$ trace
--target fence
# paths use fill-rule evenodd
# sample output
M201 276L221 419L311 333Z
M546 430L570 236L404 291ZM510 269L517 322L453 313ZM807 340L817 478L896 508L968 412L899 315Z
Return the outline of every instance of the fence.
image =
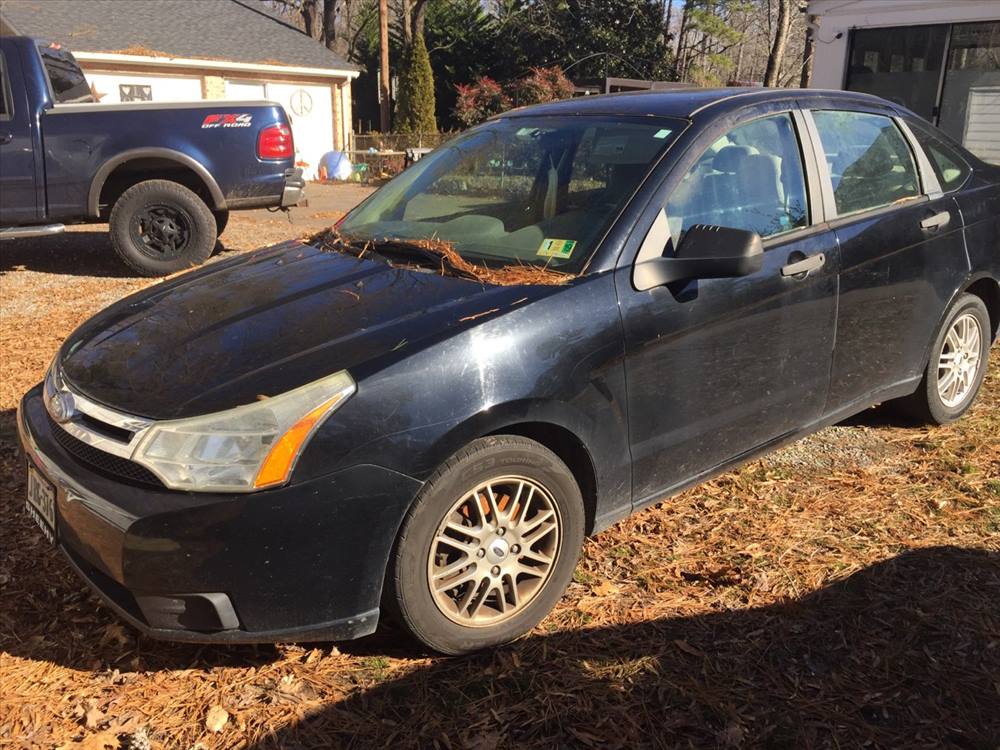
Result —
M349 157L354 164L357 178L364 182L371 182L389 178L399 173L405 166L405 154L407 149L416 148L435 148L455 135L455 133L408 134L404 133L393 133L387 134L369 133L353 135Z
M377 133L357 134L353 135L353 151L367 151L372 148L381 151L398 151L403 152L409 148L435 148L457 133L443 133L416 134L402 133L395 133L383 134Z

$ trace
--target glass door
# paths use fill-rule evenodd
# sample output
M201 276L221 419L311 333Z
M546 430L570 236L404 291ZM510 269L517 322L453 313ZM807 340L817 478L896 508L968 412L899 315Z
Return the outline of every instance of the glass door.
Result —
M917 26L855 30L852 34L851 53L845 89L873 94L907 107L928 120L933 120L949 29L948 25Z

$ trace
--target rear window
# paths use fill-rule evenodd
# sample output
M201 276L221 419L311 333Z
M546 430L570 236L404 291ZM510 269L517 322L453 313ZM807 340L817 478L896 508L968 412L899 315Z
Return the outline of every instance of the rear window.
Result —
M73 55L67 50L58 45L48 44L39 44L38 49L51 84L56 103L70 103L91 102L95 101L89 86Z
M905 138L890 118L869 113L849 111L814 111L813 116L830 172L838 216L890 205L920 195L916 166Z
M943 191L947 192L958 189L964 184L970 173L971 169L957 150L940 137L929 127L921 123L909 119L908 124L918 143L927 156L936 175Z

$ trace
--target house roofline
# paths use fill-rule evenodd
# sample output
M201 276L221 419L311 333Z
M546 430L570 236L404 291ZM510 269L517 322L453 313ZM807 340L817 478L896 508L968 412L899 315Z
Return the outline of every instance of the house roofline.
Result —
M318 77L355 79L360 75L359 71L346 69L280 65L190 58L136 55L114 53L78 51L73 50L74 57L80 62L100 62L130 65L154 65L168 67L200 68L209 70L250 72L292 75L305 75Z

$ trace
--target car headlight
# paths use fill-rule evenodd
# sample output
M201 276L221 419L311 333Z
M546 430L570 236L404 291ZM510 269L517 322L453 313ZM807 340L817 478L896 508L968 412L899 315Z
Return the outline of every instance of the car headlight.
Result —
M277 486L287 481L305 444L323 420L356 391L356 384L346 370L282 394L225 411L197 417L159 422L150 427L135 449L132 459L157 475L167 487L179 490L245 492Z

